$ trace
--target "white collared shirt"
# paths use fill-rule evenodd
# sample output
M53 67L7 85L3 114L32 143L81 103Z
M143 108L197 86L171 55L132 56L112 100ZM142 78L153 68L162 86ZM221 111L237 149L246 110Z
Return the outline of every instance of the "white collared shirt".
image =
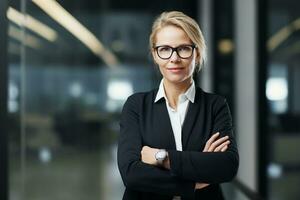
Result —
M176 150L181 151L182 151L182 143L181 139L182 133L182 126L188 109L189 101L193 103L194 103L195 95L195 85L193 80L192 84L185 93L179 95L177 109L172 109L174 108L170 107L169 102L166 95L163 83L164 79L162 79L160 83L159 89L154 102L157 102L159 99L164 98L166 103L167 108L171 123L176 145Z

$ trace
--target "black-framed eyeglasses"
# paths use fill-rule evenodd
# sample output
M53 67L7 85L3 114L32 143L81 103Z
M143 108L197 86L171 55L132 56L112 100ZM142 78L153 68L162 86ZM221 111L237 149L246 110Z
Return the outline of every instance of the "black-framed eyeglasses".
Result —
M180 58L184 59L187 59L191 57L193 54L193 50L197 47L194 45L181 45L177 47L174 48L170 46L166 45L160 45L162 46L157 46L153 48L156 50L157 54L161 59L166 59L164 60L171 58L172 55L175 50L177 54Z

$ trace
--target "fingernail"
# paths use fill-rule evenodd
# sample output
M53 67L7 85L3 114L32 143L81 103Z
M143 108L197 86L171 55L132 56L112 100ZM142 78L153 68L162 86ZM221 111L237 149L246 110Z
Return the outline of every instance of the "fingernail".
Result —
M218 132L216 133L215 134L215 135L219 135L219 132Z

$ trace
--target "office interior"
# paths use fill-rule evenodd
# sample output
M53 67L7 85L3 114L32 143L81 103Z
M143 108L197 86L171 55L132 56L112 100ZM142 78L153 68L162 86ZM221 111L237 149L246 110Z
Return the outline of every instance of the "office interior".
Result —
M0 144L0 200L118 200L122 198L124 188L116 163L117 140L119 132L119 120L122 107L128 96L136 92L148 91L158 86L161 78L158 70L152 60L148 45L148 40L153 20L161 11L180 10L198 21L206 39L208 55L201 72L194 77L195 83L206 91L216 93L226 97L231 109L240 156L240 164L238 174L232 182L222 184L223 191L227 199L234 200L296 200L300 199L300 37L300 0L184 0L148 1L128 0L124 1L110 0L71 1L53 0L0 0Z

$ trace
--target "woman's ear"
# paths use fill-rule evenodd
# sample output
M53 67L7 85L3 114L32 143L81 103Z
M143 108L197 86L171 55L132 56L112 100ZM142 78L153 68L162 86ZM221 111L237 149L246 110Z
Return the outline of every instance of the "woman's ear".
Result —
M201 56L199 52L197 50L196 53L196 63L195 61L196 65L199 65L201 61Z

